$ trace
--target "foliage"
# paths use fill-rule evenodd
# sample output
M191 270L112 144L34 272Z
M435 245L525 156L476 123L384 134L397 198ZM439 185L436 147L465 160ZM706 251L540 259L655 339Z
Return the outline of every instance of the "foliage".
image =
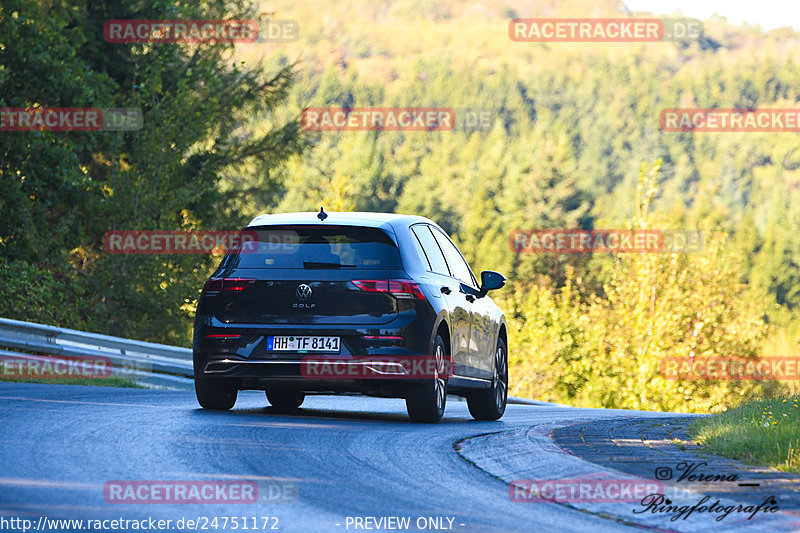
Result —
M613 255L608 278L599 294L587 290L582 279L573 269L568 272L566 285L557 290L550 289L546 281L532 287L518 285L506 305L511 306L510 343L516 347L511 364L515 374L514 393L587 406L678 411L706 411L736 402L739 398L776 391L777 386L744 381L707 382L701 381L672 381L660 376L659 363L665 357L756 357L767 329L763 319L763 303L746 299L746 286L738 280L736 259L724 249L724 237L711 236L700 253L634 253ZM661 161L650 167L643 166L637 188L637 216L631 220L630 229L664 227L649 210L656 188L655 184Z
M294 74L288 65L271 73L235 63L232 44L109 44L102 39L103 22L110 19L245 18L252 10L245 1L227 2L212 0L184 4L162 1L144 7L137 1L87 3L13 0L0 7L0 107L132 107L142 110L144 127L134 132L4 132L0 139L0 275L3 280L0 316L50 322L132 337L187 344L194 301L216 258L187 255L112 255L102 251L103 233L113 230L239 229L245 222L244 215L229 208L251 196L249 190L224 191L220 186L222 176L244 165L255 165L266 173L303 148L297 120L288 120L256 134L243 126L252 115L266 120L286 97Z

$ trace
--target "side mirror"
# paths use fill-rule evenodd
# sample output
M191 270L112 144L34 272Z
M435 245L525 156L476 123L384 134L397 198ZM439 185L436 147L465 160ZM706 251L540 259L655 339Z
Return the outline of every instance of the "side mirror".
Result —
M485 296L489 291L499 289L505 285L506 279L502 274L492 271L483 271L481 274L481 285L480 290L481 296Z

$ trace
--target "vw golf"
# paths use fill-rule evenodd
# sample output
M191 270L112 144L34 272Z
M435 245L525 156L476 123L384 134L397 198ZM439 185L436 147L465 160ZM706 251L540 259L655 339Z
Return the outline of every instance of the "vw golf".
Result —
M281 410L298 409L307 394L360 393L373 396L404 398L411 420L436 423L443 415L448 393L464 397L474 419L497 420L504 414L508 390L507 329L503 313L486 293L504 286L505 278L497 272L483 271L478 283L467 262L446 233L434 221L418 216L377 213L327 213L321 211L257 216L242 232L239 245L228 252L203 288L196 315L193 340L193 356L196 396L203 409L227 410L234 406L239 390L265 390L268 403Z

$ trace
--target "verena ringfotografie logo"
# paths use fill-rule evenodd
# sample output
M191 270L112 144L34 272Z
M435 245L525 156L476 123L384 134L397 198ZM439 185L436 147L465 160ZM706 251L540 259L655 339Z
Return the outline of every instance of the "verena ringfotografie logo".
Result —
M106 482L104 486L104 498L108 504L233 504L278 503L283 504L296 502L299 496L299 488L296 482L271 480L267 481L233 480L117 480Z
M660 482L644 480L620 479L596 479L588 477L586 478L558 479L525 479L513 480L509 485L509 497L513 502L534 503L546 502L569 503L612 503L639 502L648 495L663 493L663 487Z
M109 231L104 234L104 248L107 253L124 254L218 254L241 248L242 254L252 250L244 245L248 243L258 240L258 234L253 231L219 231L209 230L183 231L134 230L130 231Z
M36 107L32 108L0 108L0 131L133 131L141 129L143 120L141 110L133 108L100 108L90 107L82 108L60 107Z
M684 461L676 464L675 469L679 475L674 481L678 483L682 482L701 483L734 482L738 480L738 475L731 472L706 472L701 467L708 466L708 462L690 462ZM670 466L659 466L654 469L655 479L665 481L673 480L673 468Z
M5 379L28 379L51 380L78 379L105 379L111 377L112 365L108 358L99 356L31 356L21 355L6 355L0 356L0 374Z
M709 505L712 497L705 495L693 505L685 504L681 505L666 497L662 494L649 494L640 503L641 508L631 511L636 514L660 514L670 516L670 521L685 520L694 513L707 514L715 517L715 522L720 522L726 518L732 513L746 515L746 520L750 521L760 513L766 514L780 511L776 498L772 496L766 497L758 506L754 505L735 504L725 505L718 498Z
M300 121L302 128L307 131L451 131L456 125L455 111L451 108L441 107L327 107L325 108L307 108L302 111Z
M453 374L453 360L448 356L438 360L432 355L351 356L353 357L315 355L302 357L301 366L301 373L304 378L311 379L422 379L446 379Z
M800 109L757 109L713 108L672 108L663 110L660 114L660 126L662 131L667 132L800 132Z
M260 23L255 19L223 20L147 20L143 19L131 20L114 19L106 21L103 27L105 41L112 43L245 43L268 42L288 42L297 40L299 36L299 24L293 20L278 20L268 19Z
M547 229L543 230L520 230L512 231L509 236L509 245L515 253L662 253L699 251L703 246L703 238L699 232L679 230L637 230L619 229L597 230L563 229Z
M521 18L509 21L508 32L511 40L519 42L653 42L678 40L699 37L703 31L702 23L694 19L676 18L672 19L640 18Z
M774 357L754 358L732 357L666 357L661 359L659 363L660 374L663 378L671 380L725 380L729 381L750 380L800 380L800 357Z

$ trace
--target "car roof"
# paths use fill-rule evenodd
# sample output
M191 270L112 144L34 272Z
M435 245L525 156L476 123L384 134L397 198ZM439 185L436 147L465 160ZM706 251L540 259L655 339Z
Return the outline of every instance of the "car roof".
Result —
M329 216L322 222L318 217L319 212L301 212L274 214L265 214L257 216L249 223L247 227L271 225L294 225L298 224L319 225L343 225L381 228L392 227L406 227L416 223L427 223L436 225L434 222L424 217L404 214L368 212L325 212Z

